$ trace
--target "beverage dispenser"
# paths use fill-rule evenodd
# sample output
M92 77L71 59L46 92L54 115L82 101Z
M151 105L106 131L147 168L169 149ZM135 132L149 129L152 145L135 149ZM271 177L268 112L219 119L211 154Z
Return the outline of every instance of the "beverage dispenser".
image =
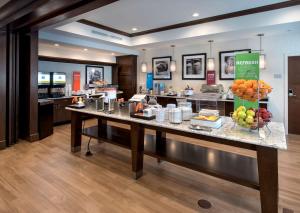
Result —
M52 72L51 75L50 96L50 97L55 98L61 97L65 96L66 76L66 74L61 72Z
M38 72L38 98L41 99L45 99L49 98L49 94L50 80L50 73L40 72Z

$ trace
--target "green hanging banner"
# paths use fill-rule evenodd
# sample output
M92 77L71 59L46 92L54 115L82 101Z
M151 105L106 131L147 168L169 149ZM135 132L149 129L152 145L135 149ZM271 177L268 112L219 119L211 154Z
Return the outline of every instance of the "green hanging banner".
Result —
M235 80L254 80L258 81L259 79L259 53L247 53L243 54L237 54L235 57ZM253 102L242 99L236 96L235 95L234 102L234 107L235 111L239 106L244 106L247 108L253 108L257 109L259 104L258 105L258 101Z

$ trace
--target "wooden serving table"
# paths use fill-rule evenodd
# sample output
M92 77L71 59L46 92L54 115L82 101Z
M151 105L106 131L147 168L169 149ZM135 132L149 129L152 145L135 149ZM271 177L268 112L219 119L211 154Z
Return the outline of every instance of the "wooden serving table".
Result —
M233 123L229 117L223 117L223 126L210 132L192 130L188 128L189 122L183 122L182 124L158 123L154 120L148 121L130 117L127 110L109 114L88 109L80 109L66 108L71 111L71 151L76 152L81 150L81 136L83 135L101 140L131 150L132 160L132 168L133 176L136 180L141 177L143 173L143 158L144 154L185 167L242 185L255 189L260 191L261 205L262 213L278 212L278 149L287 149L284 127L282 123L270 122L269 127L272 132L263 139L260 138L257 133L235 128L233 128ZM255 151L257 152L257 158L253 158L249 157L192 144L182 141L171 140L166 137L166 133L174 134L207 141ZM98 126L82 129L82 119L87 115L92 115L98 118ZM111 121L130 125L130 130L113 126L107 125L107 121ZM145 134L145 128L156 130L156 135L151 135Z

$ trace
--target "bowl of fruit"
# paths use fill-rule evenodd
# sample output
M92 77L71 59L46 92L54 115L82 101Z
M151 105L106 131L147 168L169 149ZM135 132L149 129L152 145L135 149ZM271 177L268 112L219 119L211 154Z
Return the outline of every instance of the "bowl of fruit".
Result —
M241 106L237 108L231 115L232 118L235 123L244 128L250 129L253 130L264 127L270 120L272 116L272 115L267 109L263 108L255 109L251 108L247 109L246 108L245 106Z
M234 81L230 88L234 95L235 95L241 99L253 102L266 98L268 94L272 92L272 90L271 86L262 80L251 80L239 79Z

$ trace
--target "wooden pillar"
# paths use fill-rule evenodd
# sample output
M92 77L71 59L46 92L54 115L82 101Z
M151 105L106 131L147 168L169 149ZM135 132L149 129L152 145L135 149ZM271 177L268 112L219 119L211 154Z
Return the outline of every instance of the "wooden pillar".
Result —
M82 127L82 123L81 114L77 112L72 111L71 114L71 152L77 152L81 150L81 143L82 139L81 135Z
M131 142L132 162L132 166L133 178L136 179L140 178L142 176L143 172L143 165L144 145L144 128L140 125L136 123L132 123L131 126Z
M156 152L160 154L163 153L165 153L166 147L166 132L162 132L157 130L156 133ZM157 161L159 164L161 161L161 160L158 156Z
M19 86L19 90L20 116L20 137L27 140L31 142L35 141L39 139L38 130L38 67L38 31L33 31L35 32L19 33L19 40L20 43L19 48L19 70L20 77Z
M278 212L278 154L277 149L274 148L264 147L259 146L257 152L258 169L259 175L260 195L261 205L261 209L262 213L268 213L272 212L273 213Z
M6 85L7 87L6 81L7 77L7 73L6 58L7 58L6 53L6 46L7 42L6 33L5 31L1 32L0 30L0 100L1 98L0 111L0 149L4 148L6 145L6 96L7 90Z
M107 133L107 120L100 118L98 118L98 134L101 138L102 135L102 137L106 137Z

